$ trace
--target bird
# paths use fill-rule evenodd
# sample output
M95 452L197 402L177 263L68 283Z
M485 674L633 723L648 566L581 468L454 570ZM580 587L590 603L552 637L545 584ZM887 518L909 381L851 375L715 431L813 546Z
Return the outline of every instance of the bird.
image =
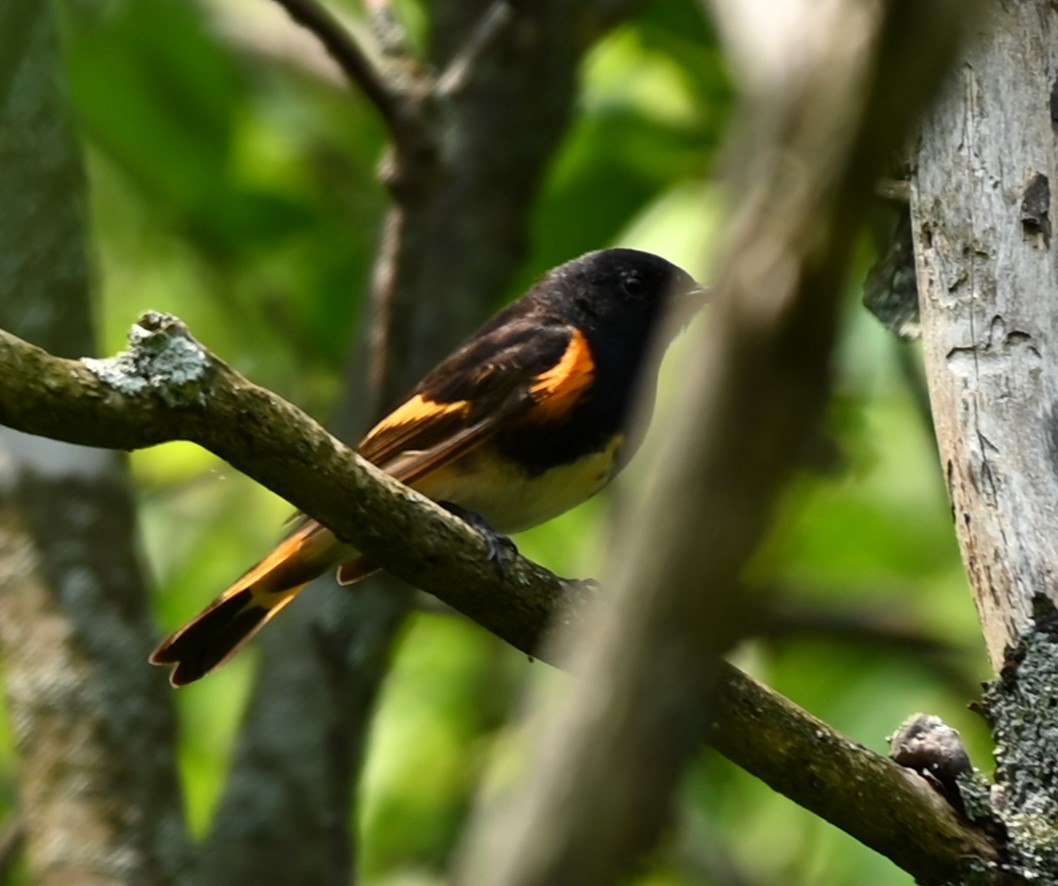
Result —
M682 269L655 254L628 248L611 248L590 252L550 270L517 299L489 320L427 374L402 402L368 432L356 448L361 457L463 517L493 542L558 516L603 489L637 451L643 432L629 426L637 396L652 409L659 361L652 358L655 333L667 329L665 346L706 300L707 290ZM338 583L351 586L378 570L370 560L314 519L306 517L268 554L197 615L161 642L149 657L152 664L171 667L169 679L174 688L194 682L228 661L315 578L336 568ZM666 313L677 313L683 322L662 323Z

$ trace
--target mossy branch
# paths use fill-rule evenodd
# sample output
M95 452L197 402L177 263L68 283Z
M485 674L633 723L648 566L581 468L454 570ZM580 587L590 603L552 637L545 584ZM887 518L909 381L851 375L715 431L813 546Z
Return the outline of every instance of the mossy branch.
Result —
M470 526L364 461L299 409L246 379L199 344L177 318L153 312L143 315L131 330L129 350L111 359L64 360L0 330L0 423L22 431L89 446L134 450L173 440L188 440L201 445L322 522L369 554L381 566L440 598L514 646L534 656L540 653L551 625L585 619L586 601L573 585L517 554L499 571L488 559L488 545ZM723 665L715 695L709 699L707 740L727 757L778 790L931 883L954 876L965 856L994 862L998 852L985 835L968 824L916 775L853 742L732 666Z

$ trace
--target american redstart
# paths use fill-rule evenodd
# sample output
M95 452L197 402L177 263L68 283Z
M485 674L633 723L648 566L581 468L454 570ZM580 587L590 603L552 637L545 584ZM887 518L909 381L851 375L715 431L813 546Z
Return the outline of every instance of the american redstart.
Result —
M628 249L609 249L589 253L551 270L516 301L496 315L428 374L402 403L371 430L356 449L366 459L422 493L498 533L513 533L552 519L595 494L611 480L637 448L640 435L630 435L627 425L635 394L652 395L658 372L650 357L652 337L670 303L686 319L704 300L704 290L687 273L654 254ZM377 570L370 561L314 519L306 519L271 552L186 625L167 638L149 657L155 665L175 665L169 679L175 687L195 681L229 659L313 579L336 567L339 584L354 584Z

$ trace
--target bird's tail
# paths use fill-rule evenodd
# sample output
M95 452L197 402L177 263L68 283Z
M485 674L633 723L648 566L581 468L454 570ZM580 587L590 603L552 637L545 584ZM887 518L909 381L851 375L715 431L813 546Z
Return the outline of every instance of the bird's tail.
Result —
M150 656L150 663L158 665L175 665L170 675L172 686L182 686L197 680L223 664L240 649L311 581L338 563L343 547L329 531L314 521L309 520L277 546L271 553L230 587L193 619L162 642Z

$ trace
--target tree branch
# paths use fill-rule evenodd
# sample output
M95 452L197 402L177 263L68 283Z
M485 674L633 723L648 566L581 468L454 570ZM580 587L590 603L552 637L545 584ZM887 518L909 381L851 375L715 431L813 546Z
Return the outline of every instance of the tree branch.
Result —
M136 449L179 438L198 443L326 524L341 537L363 549L390 572L446 599L449 603L526 652L536 653L537 641L563 591L561 580L522 557L513 558L501 576L487 560L488 546L474 530L438 506L372 467L294 406L244 378L195 342L181 322L165 314L147 313L132 327L130 350L110 360L63 361L0 330L0 423L32 433L114 449ZM518 613L506 611L491 597L508 594L519 601ZM407 545L408 536L420 539L414 548Z
M715 692L706 700L707 740L720 753L785 796L866 844L914 875L919 883L943 883L956 879L968 859L995 863L1000 855L986 834L970 825L920 776L852 741L785 698L728 664L720 665Z
M451 97L457 94L472 81L487 54L495 48L499 35L513 22L514 12L509 0L493 0L462 48L449 63L437 79L436 88L439 94Z
M0 330L0 422L27 432L90 445L135 449L178 438L204 446L318 519L371 555L382 566L430 592L521 650L537 655L553 621L569 626L584 622L584 608L568 582L517 555L500 574L488 560L486 543L460 520L370 466L295 407L250 382L207 352L174 317L149 313L132 329L130 350L109 360L62 360ZM916 870L955 872L963 855L992 860L997 854L989 841L896 764L852 743L794 705L728 665L720 665L717 697L709 700L707 738L731 760L865 842Z
M401 139L407 123L405 101L366 55L350 32L317 0L273 0L283 8L294 21L314 35L342 70L352 85L358 88L378 111L394 139Z
M572 26L596 0L539 0L514 4L512 25L500 27L486 14L492 0L430 4L427 58L419 68L388 1L367 3L380 56L376 62L408 116L406 130L397 134L381 170L394 202L385 220L372 288L376 314L368 334L375 345L373 361L357 355L348 363L346 391L331 426L343 440L370 422L481 321L507 287L524 254L530 210L545 171L566 128L577 85L577 69L595 30ZM206 879L217 884L265 879L278 883L300 883L322 868L339 873L355 851L339 823L348 821L353 785L348 773L358 765L365 744L372 704L388 665L389 652L411 596L395 581L374 581L355 594L317 592L307 597L284 621L283 630L265 633L259 642L262 664L236 749L231 776L215 815L205 854ZM461 59L455 91L443 95L433 75ZM366 339L362 323L352 334ZM344 836L346 845L339 853L333 849Z
M805 604L786 599L766 607L750 628L752 635L766 642L781 642L787 639L820 639L859 648L864 646L920 663L946 684L957 697L972 698L979 694L980 684L968 664L972 657L972 648L945 640L914 622L910 615L890 605L875 607L844 607L830 603Z
M656 478L619 530L612 606L599 613L581 634L570 638L572 668L581 678L531 721L524 774L476 820L467 838L457 883L519 886L617 882L657 840L665 825L683 769L697 748L704 712L694 707L716 675L716 659L738 631L732 599L769 521L780 490L820 419L827 399L831 348L858 225L882 159L949 59L967 5L951 1L862 3L851 0L794 4L717 0L712 6L742 79L745 111L731 152L738 167L727 180L738 202L724 230L729 235L710 320L698 333L662 452ZM925 879L938 882L938 867L927 867L933 848L910 860L896 841L880 850ZM878 800L886 791L865 778L863 797ZM863 839L880 848L869 832Z

